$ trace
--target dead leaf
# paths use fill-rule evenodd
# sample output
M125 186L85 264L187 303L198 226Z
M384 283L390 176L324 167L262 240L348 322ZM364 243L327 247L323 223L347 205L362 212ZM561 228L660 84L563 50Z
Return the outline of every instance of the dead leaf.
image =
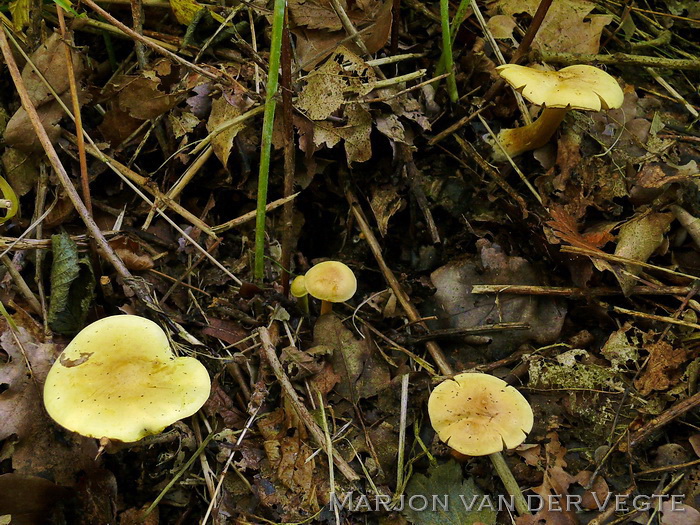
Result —
M506 255L499 245L481 239L477 244L480 257L456 259L431 273L431 280L436 289L433 309L425 314L432 313L438 316L438 326L442 328L469 328L502 322L525 322L531 326L526 330L509 330L467 339L473 344L488 345L489 354L496 359L509 355L525 342L533 340L542 345L556 341L561 331L566 313L566 308L561 302L549 297L527 297L512 295L504 295L497 297L490 295L475 295L470 292L474 284L505 284L538 285L546 284L546 273L520 257Z
M9 358L6 362L0 362L0 384L7 385L7 389L0 394L0 420L4 421L0 429L0 441L15 435L17 440L12 457L12 467L17 474L39 475L62 485L73 485L75 481L75 472L93 467L97 450L96 441L74 434L66 433L60 441L55 438L55 433L60 431L47 415L43 407L41 387L57 351L54 344L39 342L32 333L20 327L17 334L19 344L3 321L4 326L0 339L0 345Z
M73 495L73 490L59 486L44 478L13 473L0 475L0 516L7 515L13 515L12 523L31 525L41 525L47 523L53 523L66 522L60 507L60 502L65 501Z
M8 181L18 196L19 197L23 196L33 189L39 176L39 168L36 156L24 152L17 149L7 147L2 155L2 162Z
M395 186L391 185L385 185L380 187L374 187L372 190L372 196L370 205L377 221L378 228L382 236L386 235L388 228L388 224L389 220L395 213L399 211L403 203L403 199L398 194Z
M341 378L340 383L335 387L335 391L344 398L354 403L361 399L373 396L389 386L391 377L386 364L376 353L372 352L366 340L357 340L338 318L333 315L324 315L319 318L314 327L314 346L326 346L333 349L331 360L334 370Z
M661 341L654 343L648 343L644 347L649 353L649 360L646 367L640 376L635 382L635 386L642 395L646 395L654 391L659 391L666 390L679 382L683 372L680 368L688 359L687 351L682 348L673 348L667 341Z
M560 0L552 4L532 44L533 48L546 51L595 54L599 52L600 44L600 38L603 28L612 21L613 17L609 15L590 15L589 13L596 7L595 3L582 0ZM492 10L511 16L525 12L533 17L539 5L540 0L499 0Z
M120 75L109 85L105 92L107 99L114 98L118 107L132 118L140 120L147 120L158 117L175 106L179 102L178 92L171 93L169 84L173 66L168 59L163 58L152 64L150 69L141 71L139 75Z
M70 106L69 82L67 73L67 64L63 41L58 33L54 33L29 57L37 69L54 89L63 102ZM58 124L64 115L63 109L41 78L29 63L23 68L22 78L32 103L36 109L40 120L53 144L57 141L60 135L60 128ZM43 151L25 109L20 106L8 123L3 137L9 145L26 152ZM86 72L82 57L73 49L71 54L76 82L79 86ZM79 88L78 98L81 105L85 102L84 92Z
M339 19L328 0L290 0L289 5L290 21L292 25L292 32L297 36L297 46L296 51L304 70L309 70L333 52L341 41L347 38ZM364 2L358 2L351 8L341 0L341 4L359 32L367 50L371 54L381 49L387 41L391 30L392 16L392 1L368 0ZM342 44L348 49L360 55L361 51L353 41Z
M210 115L207 124L207 130L212 133L231 120L240 116L245 108L231 103L223 96L213 100ZM245 127L245 123L240 123L235 125L231 126L215 135L211 142L214 152L224 166L226 166L229 158L235 137Z
M314 142L316 146L324 145L331 148L343 140L348 164L355 162L364 162L370 159L372 154L370 139L372 120L371 116L362 104L356 103L347 104L344 111L346 119L346 124L342 126L335 126L329 122L317 122L314 132Z
M112 247L128 269L134 271L145 271L154 267L155 263L149 254L144 251L140 243L131 238L126 236L122 236L109 241L110 246Z
M664 240L664 236L674 218L673 213L650 213L629 221L620 228L615 251L615 255L641 262L646 262L656 250L660 247ZM615 272L616 276L624 293L629 294L633 286L637 285L637 280L632 276L637 275L641 272L641 267L629 265L625 268L631 275Z

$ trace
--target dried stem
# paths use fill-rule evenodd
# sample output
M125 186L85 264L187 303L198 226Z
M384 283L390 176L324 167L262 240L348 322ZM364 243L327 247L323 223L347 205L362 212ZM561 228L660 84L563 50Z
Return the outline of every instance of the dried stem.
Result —
M261 348L264 359L270 366L280 385L285 396L294 408L297 414L317 443L330 456L332 455L335 464L340 472L350 481L356 481L360 479L358 475L336 450L329 450L325 445L325 437L323 432L305 406L301 401L284 371L283 367L276 354L276 350L270 338L268 330L264 327L259 329L258 333L262 344Z
M385 262L381 252L381 248L352 190L346 189L346 197L352 212L376 260L381 271L405 312L408 318L412 323L416 323L423 327L427 330L427 325L423 322L419 313L404 290L397 278ZM424 344L441 373L445 375L452 375L453 371L438 344L433 341L429 341Z

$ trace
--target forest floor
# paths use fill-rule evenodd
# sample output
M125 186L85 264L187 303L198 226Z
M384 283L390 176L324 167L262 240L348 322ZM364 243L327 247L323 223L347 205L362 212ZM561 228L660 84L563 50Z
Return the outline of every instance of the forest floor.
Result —
M0 216L0 304L0 525L70 524L317 523L574 525L579 523L700 524L700 304L696 295L700 282L700 6L692 0L496 0L483 3L409 0L294 0L284 1L106 0L18 0L0 3ZM195 357L211 376L211 394L200 411L134 443L84 437L52 421L45 409L42 389L48 371L59 355L81 328L117 313L147 317L164 328L176 355ZM535 423L522 444L503 452L507 469L533 504L530 514L504 504L508 493L488 456L460 454L439 439L428 412L428 397L438 385L463 371L498 376L521 392L532 408ZM289 281L324 260L343 261L357 276L357 293L320 316L321 301L290 296ZM505 156L493 134L536 120L542 104L564 120L532 150ZM582 63L611 75L569 84L568 90L593 100L594 110L575 100L564 102L552 71ZM502 440L487 424L506 415L465 411L469 440L480 428ZM526 80L504 82L508 62L532 67ZM542 87L534 87L534 71L549 71ZM600 93L609 78L616 102ZM123 393L136 397L132 383L125 380ZM544 102L547 89L560 99Z

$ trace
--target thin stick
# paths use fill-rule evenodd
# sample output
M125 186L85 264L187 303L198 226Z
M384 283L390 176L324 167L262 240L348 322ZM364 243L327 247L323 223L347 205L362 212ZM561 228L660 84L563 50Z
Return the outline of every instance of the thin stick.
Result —
M262 282L264 277L265 226L268 184L272 139L281 56L282 36L285 18L285 0L275 0L274 5L268 76L266 87L266 97L262 131L261 151L259 169L256 216L254 276L256 281Z
M292 70L291 66L292 58L291 40L287 21L284 27L281 53L282 93L282 109L284 136L284 183L283 196L288 197L293 194L295 178L295 153L293 119L292 92ZM284 296L289 296L292 249L292 245L294 241L293 220L294 205L291 199L283 205L282 220L282 242L280 260L282 271L280 277Z
M513 64L517 63L519 59L527 53L535 37L541 26L552 3L552 0L541 0L530 24L520 44L511 58L510 63Z
M399 426L398 448L397 469L397 482L396 487L397 491L402 491L404 476L405 439L406 437L407 413L409 383L410 375L407 373L402 376L401 381L400 421Z
M97 13L103 17L120 30L134 39L142 43L159 53L170 58L174 61L208 78L219 81L225 81L224 78L214 74L205 69L190 62L184 59L151 40L144 37L122 23L96 4L93 0L82 0L82 3L86 4Z
M144 14L143 9L142 0L131 0L131 6L134 30L137 34L142 35L143 31ZM147 62L146 54L144 44L140 41L134 41L137 61L141 69L145 69Z
M77 142L81 181L82 196L87 210L91 216L93 212L90 192L84 139L82 135L83 126L81 113L73 64L73 55L71 50L72 40L66 29L64 13L63 9L57 5L57 12L61 34L64 41L64 48L66 59L67 72L68 77L75 124L78 138Z
M473 285L471 291L474 294L500 294L523 295L537 295L574 297L619 295L623 293L619 288L601 287L595 288L560 287L548 286L520 285ZM636 286L631 290L631 295L685 295L690 291L690 287L676 286L678 287L670 286L654 287L646 286Z
M230 229L237 227L256 218L257 211L253 210L225 223L212 227L214 233L219 234ZM266 212L269 212L280 207L296 198L299 194L299 191L289 196L273 201L266 206Z
M652 419L648 423L631 435L628 444L630 449L638 445L653 433L677 418L694 408L700 405L700 392L699 392L673 405L668 409Z
M284 394L295 410L299 417L305 425L307 429L319 446L323 448L325 452L332 455L335 464L348 481L356 481L361 478L335 449L329 450L325 448L325 437L323 432L299 398L293 386L286 375L280 361L277 356L275 347L272 343L268 330L262 326L258 331L261 342L261 350L266 361L270 366L280 385Z
M690 322L673 318L674 317L663 316L645 313L615 306L613 307L613 311L620 313L650 320L659 321L670 324L674 324L696 329L696 330L700 329L700 324Z
M42 307L40 302L33 293L24 279L21 274L7 255L3 255L0 260L7 270L21 294L27 301L32 310L37 314L42 315Z
M587 54L565 53L535 50L530 53L530 61L540 61L564 65L589 64L616 65L645 66L657 68L677 70L691 70L696 71L700 70L700 61L691 59L669 59L669 58L627 54L623 53L614 53L609 55L603 54Z
M386 263L383 258L379 244L352 190L346 189L346 198L350 206L350 208L370 248L385 279L391 288L408 317L412 323L416 323L423 327L427 330L427 326L421 320L421 316L413 304L396 277ZM437 343L433 341L429 341L424 344L441 373L445 375L452 375L453 371Z
M332 454L330 452L333 448L332 438L329 429L325 408L325 404L321 392L317 391L318 401L321 412L322 429L324 433L326 449L328 461L329 483L330 492L329 494L329 498L336 493L335 476ZM337 505L333 505L337 525L341 525L338 507Z
M0 49L19 95L22 105L27 113L33 128L57 176L73 205L102 254L115 269L120 276L139 298L143 302L157 311L161 311L149 294L144 284L135 280L120 258L116 254L89 213L72 183L55 150L42 124L38 114L29 96L11 50L3 27L0 31Z

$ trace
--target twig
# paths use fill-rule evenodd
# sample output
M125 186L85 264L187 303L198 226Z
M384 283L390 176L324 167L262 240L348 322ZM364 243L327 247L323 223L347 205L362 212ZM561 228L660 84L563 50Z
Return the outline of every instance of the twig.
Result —
M521 42L511 58L510 63L515 64L527 53L549 10L553 0L541 0L530 24Z
M628 444L630 449L635 447L641 443L653 433L687 412L700 405L700 392L699 392L675 404L651 420L640 429L633 433L630 437Z
M433 137L428 142L428 146L433 146L449 136L455 133L476 117L483 111L491 106L491 103L481 107L469 115L464 117Z
M170 58L174 61L208 78L219 81L224 81L226 80L218 76L201 67L196 65L168 50L164 47L145 37L137 33L113 17L106 11L100 7L92 0L82 0L82 3L86 4L97 13L103 17L120 30L134 39L142 43L159 53Z
M592 288L562 287L548 286L520 285L473 285L470 293L477 294L500 294L523 295L538 295L553 296L576 297L618 295L623 294L619 288L604 287ZM676 286L678 287L670 286L654 287L646 286L634 286L630 293L632 295L682 295L686 294L690 291L690 287Z
M160 312L160 309L150 296L144 283L137 282L106 240L100 229L91 217L64 168L45 130L37 112L31 101L12 53L3 27L0 31L0 48L24 108L30 120L32 126L58 178L77 212L83 221L91 236L95 241L101 253L115 269L119 275L132 290L142 302L156 311Z
M360 477L335 449L329 450L325 447L325 437L323 432L305 406L301 401L285 373L281 363L276 354L276 350L270 338L267 328L261 327L258 332L262 345L260 347L264 358L271 368L279 383L284 394L309 432L320 447L322 447L327 454L332 455L335 464L348 481L358 481Z
M287 20L283 32L281 55L281 70L282 110L284 137L284 180L283 197L288 198L293 194L295 179L295 152L293 118L292 91L292 54L290 34ZM283 293L285 297L289 295L292 248L294 241L293 223L294 205L291 198L283 205L282 220L282 236L280 262L282 270L280 275Z
M694 323L687 321L676 319L672 317L656 315L627 309L625 308L614 306L613 311L624 314L646 319L651 320L693 328L697 330L700 329L700 324Z
M21 274L7 255L3 255L0 260L7 270L21 294L27 301L32 310L36 313L40 315L43 313L41 304L29 287Z
M212 231L218 234L239 226L256 218L257 211L253 210L225 223L212 227ZM299 195L299 191L287 197L276 200L266 205L266 212L269 212L280 207L296 198Z
M540 61L564 65L589 64L616 65L631 65L678 70L687 70L700 71L700 61L689 59L669 59L669 58L627 54L623 53L614 53L609 55L601 54L587 54L565 53L535 50L530 53L529 60L535 62Z
M131 0L131 6L134 30L137 34L142 35L143 33L143 28L144 16L142 0ZM134 42L137 61L141 69L146 69L147 61L144 43L138 40Z
M564 253L570 253L589 256L590 257L599 258L628 265L637 266L685 278L693 282L697 282L699 277L679 272L663 267L636 260L618 256L597 250L593 250L571 246L562 246L560 251Z
M528 214L526 202L505 179L501 176L499 172L489 165L470 143L461 138L460 136L455 134L454 137L461 149L465 153L477 163L507 194L517 202L525 215Z
M424 322L420 321L421 317L419 313L413 304L396 277L386 263L383 258L379 244L352 190L348 188L346 191L346 197L352 212L365 238L385 279L391 288L405 312L410 321L418 324L427 330L427 327ZM439 346L433 341L429 341L425 343L427 349L441 373L445 375L452 375L453 371Z

